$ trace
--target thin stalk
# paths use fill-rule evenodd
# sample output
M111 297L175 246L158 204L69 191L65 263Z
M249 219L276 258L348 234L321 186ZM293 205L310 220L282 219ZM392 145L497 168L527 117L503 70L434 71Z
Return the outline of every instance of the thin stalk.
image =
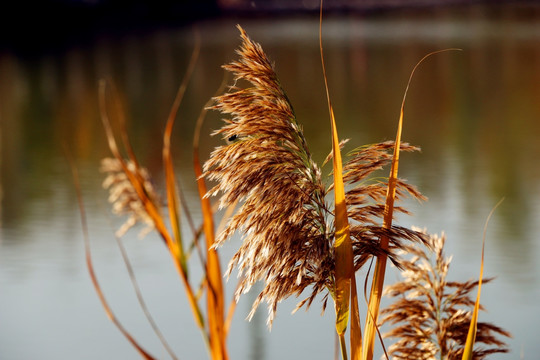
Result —
M215 237L215 231L212 207L209 198L205 196L207 192L207 188L202 173L202 169L199 157L199 147L200 129L204 120L210 100L203 108L196 123L193 146L193 164L196 177L203 216L203 226L206 242L206 256L205 271L207 291L207 308L208 316L211 354L214 360L228 360L228 355L226 344L226 328L224 315L225 311L224 290L222 282L222 276L219 258L217 251L214 247ZM220 94L225 85L225 77L218 91Z
M366 318L366 322L364 336L362 359L369 360L373 359L373 353L375 337L375 333L378 332L377 323L385 276L387 257L384 252L388 250L389 240L388 236L382 236L380 242L380 246L383 253L377 257L372 283L368 306L368 314ZM384 212L383 228L388 229L392 228L392 222L397 181L402 130L403 125L404 107L409 87L416 69L425 59L434 54L455 49L446 49L427 54L416 64L411 73L403 97L400 112L392 162L390 174L388 182L387 193Z
M87 267L92 283L106 314L109 319L118 329L143 358L149 360L154 360L155 358L146 351L124 327L117 318L106 300L106 299L96 276L92 259L89 235L88 227L86 217L86 213L82 197L79 177L77 169L68 156L70 164L77 197L84 240L85 255Z
M152 220L157 231L161 236L168 248L177 271L180 276L186 290L186 294L194 316L196 324L201 330L205 341L208 342L208 335L205 331L204 320L186 273L182 264L182 252L179 248L178 244L170 234L166 226L163 218L157 206L149 197L144 186L144 182L136 172L129 169L126 162L122 156L117 145L111 126L106 109L105 103L105 81L100 81L100 104L101 116L110 149L114 157L119 161L126 176L144 207L145 211Z
M482 283L484 266L484 253L486 236L488 223L496 209L500 205L504 199L501 199L494 207L491 211L488 216L484 227L482 243L481 262L478 284L477 297L475 303L474 309L471 320L464 350L462 360L472 360L474 353L474 344L476 339L478 316L480 305L480 299Z
M141 308L150 325L165 349L174 360L178 360L178 358L166 340L163 334L157 325L146 304L141 291L132 266L128 256L125 248L120 238L116 236L116 240L122 256L124 262L138 301Z
M343 360L347 360L348 358L348 356L346 346L345 334L344 333L340 333L342 334L339 334L339 340L341 352L341 355Z
M335 213L335 238L334 242L335 258L335 274L334 299L336 314L336 331L339 336L343 360L347 360L347 351L344 336L349 320L349 314L351 317L351 335L350 339L351 353L353 359L357 359L361 351L361 334L358 311L358 306L353 259L353 252L345 196L345 189L343 179L342 161L338 133L330 97L329 89L324 60L322 40L322 16L323 0L320 2L319 43L322 69L325 86L331 125L334 187ZM351 304L353 308L350 313Z
M184 272L188 275L187 265L187 261L185 257L182 242L179 219L180 208L178 205L178 198L176 188L176 180L171 152L171 139L172 131L179 107L181 103L190 79L196 64L200 50L200 41L198 35L196 38L196 44L191 56L189 64L186 73L178 90L169 115L164 133L163 142L163 157L166 175L167 195L170 221L174 236L175 243L177 242L180 254L181 264Z

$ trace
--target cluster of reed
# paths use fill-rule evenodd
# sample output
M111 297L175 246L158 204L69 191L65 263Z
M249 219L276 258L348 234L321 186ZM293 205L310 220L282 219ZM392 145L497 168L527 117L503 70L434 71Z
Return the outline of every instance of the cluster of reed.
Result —
M234 83L225 94L215 97L211 107L227 116L223 127L215 132L226 141L214 150L202 169L195 146L194 162L204 219L205 255L202 259L206 277L201 281L207 301L205 317L187 273L187 259L179 223L180 204L170 150L171 131L183 88L179 93L164 134L163 157L165 167L168 222L162 212L162 206L145 171L137 161L125 135L122 140L127 156L121 154L105 110L102 114L113 158L105 161L102 170L108 173L105 185L110 188L114 211L130 216L119 232L119 236L138 221L159 232L169 250L185 288L194 317L204 336L212 359L228 359L226 343L229 322L225 318L225 305L220 262L216 249L236 232L242 236L242 244L229 263L227 275L236 267L242 276L235 295L236 299L260 281L265 285L254 303L250 316L264 300L269 308L268 324L271 326L279 302L291 296L306 296L296 307L310 306L318 294L322 297L323 310L331 297L336 313L336 331L339 336L342 358L348 358L346 330L350 329L349 350L352 359L372 359L380 313L384 322L396 326L386 336L399 338L388 350L395 359L432 359L482 358L490 353L506 351L504 344L495 335L509 336L504 330L476 320L479 307L479 296L475 302L470 299L470 292L481 285L482 280L462 283L445 281L450 260L443 257L444 238L391 224L396 211L408 212L393 203L406 196L423 199L417 189L397 177L400 152L418 149L400 141L403 119L403 101L396 140L359 147L351 152L343 164L337 129L327 87L332 149L326 161L332 161L332 181L324 183L320 166L313 160L299 122L269 60L261 48L239 27L242 41L237 60L223 67L234 75ZM372 260L376 262L371 283L364 333L361 329L355 273ZM386 291L398 300L386 310L379 311L387 260L403 271L404 281L389 287ZM210 196L220 195L219 206L223 208L238 208L228 220L224 230L215 236ZM391 168L389 177L384 180L371 175L389 164ZM153 358L127 334L128 338L145 358ZM474 348L475 342L496 346L488 349ZM215 186L207 192L205 179L215 182ZM435 265L427 265L434 253ZM93 275L98 294L104 299ZM403 254L414 255L408 260Z
M215 109L228 116L223 127L215 133L226 139L234 138L235 142L216 148L205 165L205 177L218 183L211 191L211 195L221 194L220 205L224 207L242 203L217 240L217 246L236 232L242 234L242 245L229 264L228 274L235 266L244 276L236 296L248 290L258 280L265 284L253 306L252 314L263 299L268 303L270 326L279 302L293 295L310 294L297 306L310 305L316 296L322 292L324 308L329 294L333 299L336 312L336 331L340 338L342 358L348 357L344 332L349 325L351 358L372 359L387 258L400 269L424 274L422 267L413 268L400 254L414 251L422 246L434 247L433 238L422 232L393 225L392 220L395 211L407 212L393 203L406 195L419 199L424 198L415 188L397 177L399 154L404 151L414 151L418 149L400 141L403 118L403 102L396 141L368 145L353 150L343 166L333 111L327 89L333 147L330 157L333 163L333 181L324 185L319 167L313 160L292 107L279 82L272 65L259 45L251 40L239 26L243 43L238 53L240 59L224 66L235 77L235 85L225 94L216 98ZM370 259L376 259L363 337L360 328L355 273ZM453 314L456 304L472 305L468 302L458 303L475 287L468 283L441 283L438 296L449 296L451 319L447 327L457 326L457 322L471 317L471 313ZM507 350L489 331L509 335L503 331L481 323L478 327L477 341L497 345L499 348L473 352L476 359L484 354ZM464 350L468 332L452 333L444 329L438 341L457 340L460 355ZM384 311L386 322L415 318L405 316L407 309L398 305ZM390 175L386 181L375 181L370 175L391 163ZM399 328L389 334L403 337L401 351L413 343L405 338L409 333ZM462 297L457 299L444 291L446 286L457 288ZM445 276L445 268L435 268L435 276ZM425 339L418 335L418 342L425 346ZM446 358L448 351L440 350L441 358ZM327 201L333 191L334 205ZM443 248L435 247L438 257ZM409 355L396 358L416 358ZM324 67L321 43L321 59ZM426 289L432 285L425 282Z
M235 304L231 303L226 315L225 294L218 250L214 246L215 240L214 215L210 201L205 195L207 191L198 154L198 139L204 111L199 119L193 145L193 165L197 180L203 219L203 223L198 230L192 225L193 241L186 246L185 236L180 229L180 220L181 209L189 218L189 210L183 201L176 179L171 151L171 136L176 116L199 52L198 47L194 52L184 80L178 91L164 131L162 152L165 177L165 203L154 188L149 172L140 164L130 143L118 98L113 87L111 104L106 95L106 82L100 83L100 95L101 115L109 146L113 157L102 159L101 171L107 175L102 185L110 190L109 200L112 204L113 213L127 216L127 220L115 234L134 286L140 304L150 324L171 358L178 358L163 336L147 308L122 245L120 239L133 225L140 224L146 226L140 234L144 236L149 231L157 231L169 251L171 259L182 282L196 325L200 330L212 359L228 360L226 341ZM85 230L87 263L91 278L104 308L109 317L127 339L145 359L155 359L122 325L107 302L95 275L86 228ZM189 275L188 262L192 247L196 249L204 271L203 278L194 282ZM114 115L120 131L114 131L110 117L110 113ZM200 303L202 297L206 300L206 310ZM205 239L204 247L199 244L201 236ZM84 225L84 208L81 201L81 210Z

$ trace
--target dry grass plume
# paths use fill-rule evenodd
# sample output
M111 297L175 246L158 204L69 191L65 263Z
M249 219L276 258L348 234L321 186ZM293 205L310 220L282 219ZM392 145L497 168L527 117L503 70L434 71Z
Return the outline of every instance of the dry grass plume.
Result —
M328 293L332 294L334 287L334 216L327 201L327 195L333 188L323 183L320 168L313 160L299 122L270 62L259 44L253 42L242 28L238 26L243 44L237 52L239 59L223 67L234 75L234 84L227 93L216 98L214 108L226 116L223 127L214 133L221 135L227 144L216 148L205 165L205 177L218 183L207 195L221 195L220 206L226 207L239 202L240 206L222 233L218 235L217 244L221 244L237 232L242 235L242 244L230 262L228 273L235 267L244 275L236 295L247 292L256 281L264 281L264 287L253 305L252 314L263 299L269 304L269 325L273 321L278 302L292 295L298 296L309 287L311 292L298 306L310 305L316 295L325 292L323 304L325 308ZM368 180L371 174L390 162L393 149L393 141L361 147L354 151L344 168L344 181L348 186L346 197L351 226L355 268L359 269L370 257L382 253L378 245L380 236L385 233L391 238L391 246L386 252L398 266L399 262L395 255L395 248L400 248L404 239L419 241L423 240L423 234L397 226L385 231L380 224L383 214L387 183ZM411 194L415 197L422 197L414 188L400 181L398 195ZM414 147L404 144L401 150L414 151Z
M398 339L388 350L392 359L402 360L409 359L441 359L456 360L461 359L470 324L472 311L475 301L470 294L478 285L478 281L455 282L446 280L452 258L444 255L445 236L431 235L428 240L429 248L406 245L403 250L410 255L409 259L401 261L403 280L387 287L384 293L395 300L392 304L381 312L383 324L389 324L392 329L383 336ZM510 337L509 333L494 325L479 321L475 349L473 355L473 359L483 359L490 354L508 352L506 345L500 338L501 336ZM491 278L483 281L483 283L489 282Z

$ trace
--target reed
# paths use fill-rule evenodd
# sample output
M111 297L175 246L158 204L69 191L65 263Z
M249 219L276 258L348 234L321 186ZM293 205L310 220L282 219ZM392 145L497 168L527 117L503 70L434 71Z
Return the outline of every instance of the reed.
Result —
M115 134L111 123L109 108L105 94L105 81L100 84L100 95L102 119L111 152L114 157L103 159L100 170L106 174L103 186L109 190L113 213L128 218L115 234L119 239L134 225L144 225L143 231L139 235L143 236L149 231L157 231L167 248L184 287L189 304L196 324L200 329L212 359L227 360L228 356L226 341L228 328L233 309L229 311L228 321L225 317L225 293L222 283L222 273L218 254L214 244L215 233L212 207L208 199L204 197L206 190L205 180L201 177L197 180L200 195L203 218L202 232L205 238L205 256L200 256L204 272L204 278L194 284L201 284L206 298L206 318L199 302L200 296L188 273L188 258L190 253L186 251L180 224L181 207L187 210L186 215L189 216L189 209L182 203L174 169L171 148L171 136L178 109L186 89L189 77L195 65L198 52L197 47L194 52L184 80L178 91L166 124L163 137L163 158L165 178L166 206L153 187L150 175L146 169L140 165L131 146L127 132L124 126L123 115L113 92L114 115L120 126L120 134ZM119 329L138 351L146 358L154 358L119 324L105 300L99 284L93 275L94 285L107 313ZM173 359L178 358L170 349L145 306L137 287L136 288L140 303L154 330ZM201 174L197 142L195 142L193 163L196 174ZM88 246L87 253L90 274L94 273ZM198 246L199 232L195 232L193 246ZM195 133L199 134L202 118ZM124 258L129 271L128 259ZM165 207L167 214L162 211Z
M235 79L226 93L214 97L199 119L195 136L193 161L203 217L202 229L194 236L205 235L205 250L202 256L204 275L200 282L206 294L206 318L188 271L186 250L180 225L180 210L183 206L176 181L171 150L172 129L187 81L181 86L165 127L163 141L166 207L154 188L148 171L137 161L124 128L119 144L110 124L103 85L101 89L102 117L113 158L103 159L101 169L106 175L104 186L109 189L114 213L128 217L116 234L120 237L136 224L144 225L142 235L149 231L157 231L167 247L186 292L195 323L200 329L212 359L228 359L226 340L235 302L231 303L229 313L225 316L225 296L218 248L236 233L241 236L242 243L230 261L225 276L237 268L241 276L235 295L236 301L257 282L265 284L253 304L249 315L250 319L260 304L266 302L269 310L268 327L272 326L279 302L292 296L303 297L295 309L309 308L317 296L321 296L323 312L332 298L336 314L336 331L340 340L342 359L348 359L345 331L350 327L349 349L353 359L372 360L380 313L383 322L394 327L384 336L399 340L388 349L394 359L457 359L474 346L474 336L467 334L470 328L478 343L489 346L474 349L470 357L481 359L492 353L508 351L499 337L510 334L496 326L476 321L479 299L475 302L468 296L482 281L452 282L446 280L450 261L443 253L444 237L433 236L414 228L404 228L393 223L396 212L409 213L397 203L407 196L420 200L425 199L419 191L397 175L400 153L419 151L417 147L401 141L405 95L402 104L396 140L356 147L343 158L341 152L346 142L339 139L324 68L322 40L320 46L331 126L332 150L325 161L332 161L331 181L325 182L320 166L313 159L299 121L270 61L259 44L251 40L245 31L238 25L242 43L237 52L239 59L223 66ZM225 141L213 151L202 167L199 160L198 141L200 125L207 109L219 111L225 116L223 126L213 133ZM363 335L361 331L355 272L373 260L377 260L372 280ZM386 293L397 300L381 313L379 308L387 260L401 270L404 280L387 288ZM106 301L95 277L88 247L87 258L94 285L107 313L120 330L145 358L152 358L117 321ZM226 219L224 229L216 234L212 196L219 196L219 207L235 212ZM390 177L382 179L373 175L390 164ZM215 183L214 187L207 190L206 179ZM435 263L430 263L432 251L435 256Z
M334 302L336 313L336 331L340 340L342 358L348 358L344 334L351 320L350 350L353 358L372 359L386 260L391 261L399 270L410 264L401 256L405 251L423 246L428 249L436 245L427 233L391 224L395 212L408 212L397 204L405 195L424 200L417 189L396 176L400 152L418 151L416 147L401 142L404 96L396 140L363 146L352 151L342 166L341 147L328 90L327 95L331 123L332 151L327 159L333 161L333 182L325 184L319 167L312 157L298 120L269 60L259 44L252 41L243 29L238 25L242 41L237 60L223 67L234 75L234 83L226 94L216 97L213 108L225 115L223 127L213 134L222 136L225 144L216 148L204 166L204 176L217 184L206 196L220 195L220 207L229 207L237 203L242 204L216 239L216 247L236 233L241 234L242 244L229 263L227 275L236 267L243 276L235 297L249 291L255 282L262 281L265 285L253 304L250 318L263 300L269 305L268 326L272 325L278 303L291 296L306 296L296 307L310 306L317 295L322 294L324 311L330 294ZM366 332L362 343L354 273L374 257L377 261L366 318ZM392 168L388 180L376 180L372 174L390 164ZM328 201L330 193L334 193L334 205ZM321 56L324 78L324 61L321 42ZM493 328L505 335L502 329ZM480 324L480 332L486 327Z
M388 350L393 359L441 359L456 360L462 358L469 328L472 319L475 302L471 294L479 285L479 280L471 280L463 282L448 280L451 258L444 255L444 247L446 235L429 235L427 246L405 246L403 250L407 253L408 259L403 258L401 264L403 269L400 273L403 280L386 287L385 294L393 299L393 303L383 310L381 322L390 326L390 330L383 336L398 339ZM490 323L478 322L476 334L476 346L472 354L473 359L485 359L489 354L509 352L501 338L511 336L508 332ZM484 285L493 279L484 279Z
M206 163L204 176L218 184L208 192L208 196L220 194L220 206L225 207L240 201L241 205L217 239L216 245L220 245L236 231L242 235L242 244L229 264L227 275L236 267L244 277L237 292L237 296L249 290L256 281L264 281L264 287L253 305L251 315L262 301L266 301L269 308L268 323L270 327L279 302L291 296L299 296L306 291L311 293L296 307L309 306L318 294L323 294L323 310L329 295L335 299L337 295L338 261L338 226L348 232L352 249L353 269L358 271L370 258L383 254L399 267L400 260L396 251L408 242L424 242L424 233L397 226L384 227L379 223L385 212L384 202L388 185L386 181L370 180L370 175L391 163L394 141L364 146L354 150L343 167L342 183L348 186L343 192L346 206L346 224L338 225L337 212L328 201L326 196L337 189L337 183L323 184L320 167L313 160L299 122L270 62L260 46L249 38L240 26L242 45L238 51L239 59L223 67L233 73L235 83L226 94L215 98L214 108L227 116L223 127L214 133L235 141L216 148ZM422 200L422 195L412 186L396 178L396 198L400 199L407 194ZM388 249L381 248L379 239L383 236L388 237ZM401 151L414 151L418 149L405 143L400 145ZM396 207L396 211L407 212L402 207Z

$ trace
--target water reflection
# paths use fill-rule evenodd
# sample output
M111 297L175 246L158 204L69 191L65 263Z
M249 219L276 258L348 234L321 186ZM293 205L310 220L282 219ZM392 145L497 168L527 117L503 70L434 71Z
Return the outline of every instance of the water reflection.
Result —
M439 12L421 15L408 14L368 19L353 17L330 18L324 25L326 62L340 136L352 138L349 148L393 137L404 85L415 62L430 51L457 46L464 50L437 55L421 66L412 84L406 107L405 140L423 147L423 154L403 157L402 173L431 199L423 206L412 204L416 217L402 221L426 226L432 231L447 230L456 276L471 277L476 273L482 226L489 209L503 196L507 198L492 222L486 272L499 277L486 297L490 320L508 328L516 336L512 344L515 356L522 345L526 356L540 351L531 334L533 313L538 312L531 300L539 297L540 273L536 260L539 254L536 220L540 211L539 168L534 166L540 154L540 107L536 106L540 93L540 31L536 25L540 14L537 9L506 8L502 10L478 8L469 11ZM192 29L173 31L160 31L137 37L97 39L92 46L75 47L63 53L28 59L6 53L0 56L0 187L1 191L0 224L0 306L0 358L31 358L28 346L12 339L26 333L21 324L28 320L17 306L21 297L38 292L59 311L56 317L34 314L33 323L53 322L60 317L67 328L77 326L60 309L58 291L67 292L77 300L70 311L92 308L94 316L77 318L92 327L109 327L96 304L84 266L71 180L62 152L63 143L74 153L82 172L89 215L101 240L96 242L96 257L105 256L101 265L112 271L124 271L112 243L105 192L100 189L99 159L108 154L99 117L97 86L99 79L111 79L118 88L133 142L142 163L160 178L161 132L193 47ZM315 19L300 18L275 21L240 21L253 38L262 43L274 62L316 158L322 161L330 148ZM233 51L239 42L234 20L198 24L202 44L201 55L175 128L174 150L188 198L193 198L194 187L190 161L190 147L194 123L202 106L217 89L223 76L220 65L234 57ZM292 350L312 358L331 357L333 338L319 330L322 320L332 333L331 321L319 319L315 305L309 317L289 316L285 310L278 320L290 327L276 329L267 337L262 310L250 325L243 323L249 304L238 314L231 341L234 358L289 358ZM207 135L219 126L219 114L212 113L203 128L202 157L206 156L220 140ZM96 341L105 344L106 354L133 355L119 337L107 341L97 334ZM72 358L75 352L67 353L49 345L47 349L58 358ZM153 259L145 271L162 271L160 260ZM279 347L293 337L299 350ZM50 331L60 337L67 337L66 331L52 327ZM164 326L175 332L177 323L164 320ZM177 344L180 355L189 341L182 340ZM305 329L294 328L300 320L311 325ZM519 309L519 314L507 315L508 306ZM193 357L205 356L204 350L194 350ZM81 283L74 288L66 276ZM163 303L162 308L177 306L173 303ZM35 306L31 301L20 304Z

